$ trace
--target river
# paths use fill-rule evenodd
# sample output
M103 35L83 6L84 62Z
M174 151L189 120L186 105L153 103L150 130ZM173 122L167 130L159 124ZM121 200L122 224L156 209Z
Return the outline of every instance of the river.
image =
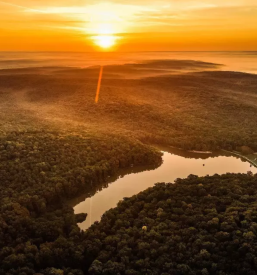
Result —
M172 182L178 178L185 178L191 174L201 176L230 173L245 173L249 171L257 174L257 168L253 166L249 163L236 156L233 156L226 153L199 153L187 152L177 149L163 148L163 162L161 166L154 170L148 170L152 167L131 168L126 170L115 180L106 185L107 188L104 188L89 198L85 195L78 199L74 208L75 214L82 213L88 213L88 216L85 222L78 224L81 229L86 230L90 225L96 221L100 221L102 215L108 210L116 206L119 201L126 197L130 197L150 187L152 187L158 182Z

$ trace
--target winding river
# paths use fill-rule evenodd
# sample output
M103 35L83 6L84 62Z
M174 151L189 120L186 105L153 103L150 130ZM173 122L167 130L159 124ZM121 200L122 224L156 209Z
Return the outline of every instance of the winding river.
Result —
M90 198L85 195L75 202L76 206L74 208L75 214L82 213L88 213L88 216L85 222L78 224L81 229L85 230L93 223L100 220L103 213L117 205L117 203L125 197L130 197L150 187L153 187L156 182L172 182L178 178L185 178L191 174L201 176L230 173L245 173L249 171L257 174L257 168L253 166L239 157L220 152L215 154L211 153L202 153L186 152L178 149L162 148L163 156L163 162L161 166L154 170L150 167L133 168L124 170L122 174L115 180L110 179L110 183L105 185L107 187L99 191Z

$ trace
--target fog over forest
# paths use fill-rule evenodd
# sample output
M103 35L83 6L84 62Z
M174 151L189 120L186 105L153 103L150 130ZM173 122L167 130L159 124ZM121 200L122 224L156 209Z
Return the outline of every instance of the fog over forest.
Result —
M162 153L157 146L165 146L187 151L202 152L198 157L204 161L206 152L231 152L255 165L257 148L257 74L223 70L222 64L190 60L149 60L136 63L104 66L98 102L95 102L100 66L90 66L85 68L53 66L47 67L4 69L0 70L0 266L0 274L16 275L37 274L49 275L118 274L134 275L147 274L200 274L245 274L254 275L257 271L256 243L257 225L256 190L257 176L250 172L243 174L230 174L201 177L190 175L185 179L178 179L171 183L159 183L154 187L119 202L116 207L107 211L99 222L94 223L86 232L77 226L87 218L87 213L74 214L71 202L82 196L89 198L103 188L108 188L109 178L117 178L125 169L133 167L134 171L141 171L146 164L153 169L162 166Z

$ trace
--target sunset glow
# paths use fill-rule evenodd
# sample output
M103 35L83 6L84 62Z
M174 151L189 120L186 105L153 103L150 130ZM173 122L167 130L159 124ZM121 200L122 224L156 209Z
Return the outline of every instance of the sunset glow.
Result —
M96 44L97 45L105 49L111 48L115 43L116 38L112 35L99 35L94 37L94 40Z
M115 45L117 38L115 34L117 32L115 29L115 24L112 22L102 22L98 24L97 27L93 28L94 31L97 35L92 36L92 38L95 44L100 47L104 49L108 49Z
M158 51L233 50L257 50L257 2L253 0L236 0L232 1L210 0L190 0L174 1L166 0L156 1L134 0L130 1L126 0L102 2L79 0L72 1L68 0L62 1L58 0L46 1L18 0L0 1L0 24L1 28L0 37L0 50L47 51L93 51L104 50L131 51L131 47L135 51Z

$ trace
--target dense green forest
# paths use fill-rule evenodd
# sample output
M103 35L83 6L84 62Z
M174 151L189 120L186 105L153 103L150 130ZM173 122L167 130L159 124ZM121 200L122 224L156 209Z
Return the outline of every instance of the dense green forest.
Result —
M121 274L256 274L256 220L255 216L256 176L248 175L227 175L202 178L190 177L185 180L177 180L177 184L161 184L138 195L119 203L118 207L107 212L100 223L95 224L86 232L82 232L76 224L86 219L86 214L76 215L68 202L82 193L88 196L107 186L109 177L117 175L122 168L152 164L153 168L161 164L161 154L149 144L158 143L185 149L206 150L245 148L247 152L257 151L257 95L257 75L229 72L202 72L186 73L183 69L217 69L217 64L192 61L157 61L144 64L105 67L99 103L94 103L99 68L78 69L74 68L45 68L6 70L0 71L0 275L31 275L37 272L44 275ZM179 74L166 74L173 70L181 70ZM163 76L147 77L157 72Z
M157 167L161 162L161 153L137 141L129 140L110 135L104 136L94 134L93 139L88 133L87 136L52 132L13 132L0 138L0 226L0 274L33 274L37 271L49 267L70 267L81 268L83 264L83 257L84 249L81 243L82 234L76 223L83 220L87 215L79 215L75 216L72 207L65 204L69 199L84 192L89 196L102 188L107 186L105 182L120 169L134 165L152 164ZM46 274L60 274L51 272Z
M257 203L257 175L247 174L231 174L202 177L191 175L186 179L177 179L175 183L158 183L156 186L118 203L117 207L106 212L101 221L94 224L85 232L81 232L76 225L77 220L72 211L68 206L49 211L43 214L35 210L30 211L17 202L10 202L2 205L1 228L1 250L0 254L1 264L0 274L34 274L38 272L46 275L55 274L79 275L86 274L171 274L179 275L186 274L217 274L221 275L230 274L256 274L257 270Z
M160 275L173 274L177 275L194 274L204 275L213 274L226 275L231 274L257 274L257 175L247 174L231 174L202 177L191 175L186 179L177 179L175 184L158 183L156 186L120 202L117 207L108 211L104 214L100 223L95 223L85 234L84 246L86 251L85 258L88 264L89 274L153 274Z

